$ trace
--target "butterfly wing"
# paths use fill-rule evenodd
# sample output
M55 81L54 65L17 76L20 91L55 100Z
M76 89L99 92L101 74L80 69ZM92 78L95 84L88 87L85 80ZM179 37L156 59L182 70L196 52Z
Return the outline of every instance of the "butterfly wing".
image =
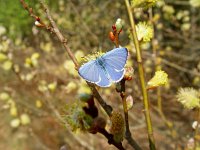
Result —
M84 64L80 67L78 71L81 77L86 80L93 83L98 82L99 82L100 78L99 80L99 73L98 68L96 64L95 60L92 60Z
M110 80L114 82L118 82L123 78L125 71L124 69L123 69L119 71L115 69L109 65L106 65L106 70L109 75Z
M104 55L101 57L104 59L105 65L106 70L110 77L110 79L114 82L119 82L123 77L125 72L124 67L126 63L128 55L128 50L125 48L116 48L108 52Z
M96 60L91 60L80 67L78 72L81 77L89 82L94 83L102 87L106 87L110 86L111 82L110 82L101 66L97 63L96 64Z
M99 73L100 81L95 83L96 84L101 87L109 87L111 85L112 81L110 80L109 79L105 72L105 70L103 70L101 66L98 67L100 67L98 71L99 71Z

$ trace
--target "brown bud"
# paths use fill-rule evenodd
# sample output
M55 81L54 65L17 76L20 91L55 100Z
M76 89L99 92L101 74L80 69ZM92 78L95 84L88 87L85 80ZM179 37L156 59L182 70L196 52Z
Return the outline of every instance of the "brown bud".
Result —
M36 26L39 27L44 27L45 25L40 22L36 20L35 23Z
M125 72L124 79L129 81L133 79L134 69L131 67L127 67L126 69L125 67Z
M36 21L38 21L39 23L40 19L38 16L37 16L35 17Z
M115 36L113 32L109 32L109 37L111 41L114 41L115 40Z
M116 31L116 27L115 24L113 25L112 26L113 31Z

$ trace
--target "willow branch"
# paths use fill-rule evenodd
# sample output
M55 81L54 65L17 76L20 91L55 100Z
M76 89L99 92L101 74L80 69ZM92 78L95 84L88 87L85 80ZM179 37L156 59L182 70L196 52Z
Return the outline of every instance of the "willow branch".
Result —
M76 59L71 50L67 44L67 39L64 38L64 37L59 30L55 22L52 18L48 9L44 4L44 3L41 2L41 4L46 14L46 15L50 22L54 30L54 32L60 41L61 42L62 42L64 47L68 54L70 58L73 62L76 68L76 70L79 66L77 59Z
M146 121L148 136L149 142L149 146L151 150L156 150L155 143L153 132L152 124L150 115L149 102L148 95L146 87L144 71L142 60L141 53L141 51L138 39L137 37L135 25L134 18L131 7L129 1L130 0L124 0L126 5L129 18L129 19L131 26L131 33L133 37L133 41L135 46L137 58L139 74L140 81L141 87L143 98L144 112Z

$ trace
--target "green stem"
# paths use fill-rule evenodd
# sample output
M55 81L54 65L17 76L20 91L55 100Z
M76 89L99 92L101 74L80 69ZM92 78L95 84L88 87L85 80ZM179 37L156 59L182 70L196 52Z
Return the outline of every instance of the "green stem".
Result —
M141 52L138 40L137 41L137 36L136 31L134 19L133 15L129 1L130 0L125 0L125 2L127 9L129 17L129 19L131 26L131 33L133 37L133 41L135 46L137 58L139 73L140 82L142 91L143 98L144 110L145 116L147 127L149 142L149 144L150 150L156 150L154 137L153 134L153 130L151 120L149 107L149 103L147 91L145 81L144 71L142 61Z

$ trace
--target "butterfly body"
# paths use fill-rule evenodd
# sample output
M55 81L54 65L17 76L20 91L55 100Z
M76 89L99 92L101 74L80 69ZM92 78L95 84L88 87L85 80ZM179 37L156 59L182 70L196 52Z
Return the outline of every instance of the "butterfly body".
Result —
M102 57L102 56L98 57L97 56L96 63L96 64L100 66L105 69L105 61Z
M106 64L104 59L102 56L100 58L99 56L96 60L96 62L97 66L98 66L102 69L105 74L107 78L107 79L111 80L109 76L108 71L106 69Z
M102 87L106 87L110 86L112 82L119 82L123 77L125 72L124 67L126 63L128 54L128 50L125 48L116 48L112 50L99 57L98 57L94 60L92 60L82 65L79 69L79 71L78 71L81 77L90 82L97 84L97 85Z

